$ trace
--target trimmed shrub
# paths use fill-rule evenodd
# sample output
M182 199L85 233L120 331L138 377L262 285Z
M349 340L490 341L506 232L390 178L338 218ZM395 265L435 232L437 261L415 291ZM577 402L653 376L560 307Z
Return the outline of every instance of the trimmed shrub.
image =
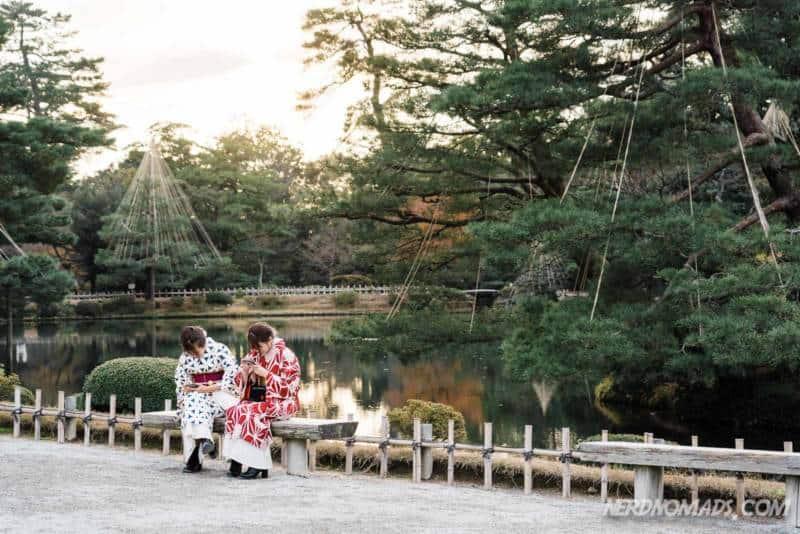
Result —
M181 296L174 296L169 299L169 303L171 307L175 308L179 308L183 307L184 303L184 298Z
M280 297L276 295L268 295L261 297L258 301L258 305L264 308L270 309L271 308L276 308L284 306L285 304L284 300Z
M145 304L139 301L137 301L133 295L125 295L113 298L102 303L102 312L107 315L120 314L139 314L144 312L146 308Z
M205 299L207 304L212 305L221 305L228 306L232 304L234 300L232 296L225 293L219 292L211 292L206 295Z
M80 316L89 317L96 317L102 315L102 309L101 305L97 302L91 301L79 301L75 306L75 311L76 315Z
M341 293L336 293L333 297L333 301L334 305L338 308L350 308L355 306L358 300L358 294L354 292L343 292Z
M132 412L134 408L134 398L142 397L142 411L155 411L163 409L165 399L176 400L174 376L177 360L170 358L144 357L126 357L110 360L96 367L85 379L83 389L84 393L92 393L93 404L104 408L108 406L110 394L116 394L118 409Z
M22 384L17 374L11 374L5 375L0 370L0 400L7 401L14 401L14 387ZM35 400L33 393L23 386L21 396L22 404L29 405L33 405Z
M434 439L447 439L449 418L454 420L454 433L456 441L466 439L465 420L463 414L451 406L443 404L414 399L408 399L401 408L392 409L388 414L388 418L393 428L397 429L404 435L413 436L413 420L418 417L422 423L432 423L432 431Z

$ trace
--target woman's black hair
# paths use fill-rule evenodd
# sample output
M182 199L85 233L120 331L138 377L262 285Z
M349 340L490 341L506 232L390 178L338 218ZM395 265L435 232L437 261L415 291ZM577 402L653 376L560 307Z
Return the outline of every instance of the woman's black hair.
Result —
M204 330L197 326L184 326L179 337L184 351L193 352L196 348L205 346L206 342L206 334Z
M265 323L255 323L248 328L247 339L252 349L257 349L260 342L268 342L275 337L275 331L273 327Z

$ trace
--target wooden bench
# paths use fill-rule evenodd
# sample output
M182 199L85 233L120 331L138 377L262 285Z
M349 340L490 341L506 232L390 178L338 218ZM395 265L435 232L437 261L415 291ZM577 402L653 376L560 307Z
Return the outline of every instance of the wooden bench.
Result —
M621 442L582 442L572 456L582 461L610 464L633 465L635 470L634 485L634 500L663 500L663 487L664 467L702 470L768 474L785 476L785 503L784 516L787 523L796 528L800 528L800 454L795 453L759 450L735 449Z
M287 473L294 475L306 475L308 471L308 455L307 440L312 442L323 439L340 439L349 438L354 435L358 422L352 421L321 419L292 418L287 420L279 420L273 421L271 427L273 435L280 437L286 442L287 464ZM180 421L175 410L169 411L146 412L142 414L142 424L146 427L154 427L166 429L180 429ZM224 433L224 418L215 419L214 432Z

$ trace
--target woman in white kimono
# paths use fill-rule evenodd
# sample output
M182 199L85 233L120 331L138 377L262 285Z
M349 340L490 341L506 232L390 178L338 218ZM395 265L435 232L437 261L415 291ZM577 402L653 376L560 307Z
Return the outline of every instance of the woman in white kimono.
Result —
M212 435L214 417L225 414L218 401L220 395L231 396L237 389L234 383L238 370L236 360L228 347L209 338L201 327L187 326L181 330L181 342L183 349L175 373L177 403L181 424L184 458L186 465L183 471L189 473L199 472L202 468L202 455L208 455L213 458L217 455Z

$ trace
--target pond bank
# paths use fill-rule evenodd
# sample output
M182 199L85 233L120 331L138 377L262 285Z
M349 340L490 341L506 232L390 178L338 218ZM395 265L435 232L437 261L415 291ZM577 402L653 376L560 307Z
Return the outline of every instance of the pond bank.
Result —
M55 323L69 321L103 320L114 319L172 319L195 318L261 318L266 316L275 317L342 317L384 312L388 312L391 307L390 295L365 294L359 295L351 302L337 302L336 295L286 295L278 297L234 297L232 303L227 305L206 303L205 298L157 299L153 302L137 299L132 310L128 301L115 306L114 299L87 302L80 305L85 307L83 311L93 311L93 314L80 315L78 305L67 305L71 313L42 318L29 316L24 317L25 322Z
M263 532L266 524L286 531L407 533L412 532L607 532L640 534L643 528L657 528L661 533L771 531L779 524L696 518L661 520L628 520L605 518L600 500L577 497L567 500L540 491L526 497L518 490L484 490L461 485L452 488L435 482L413 485L405 479L386 479L321 471L307 478L286 476L280 468L274 470L269 480L243 481L226 478L224 465L217 461L207 462L205 471L196 475L182 475L180 458L147 452L135 455L129 450L66 445L0 436L0 474L7 483L0 487L0 523L11 532L106 532L117 531L160 532L179 529L194 532L218 532L222 529L246 532Z

